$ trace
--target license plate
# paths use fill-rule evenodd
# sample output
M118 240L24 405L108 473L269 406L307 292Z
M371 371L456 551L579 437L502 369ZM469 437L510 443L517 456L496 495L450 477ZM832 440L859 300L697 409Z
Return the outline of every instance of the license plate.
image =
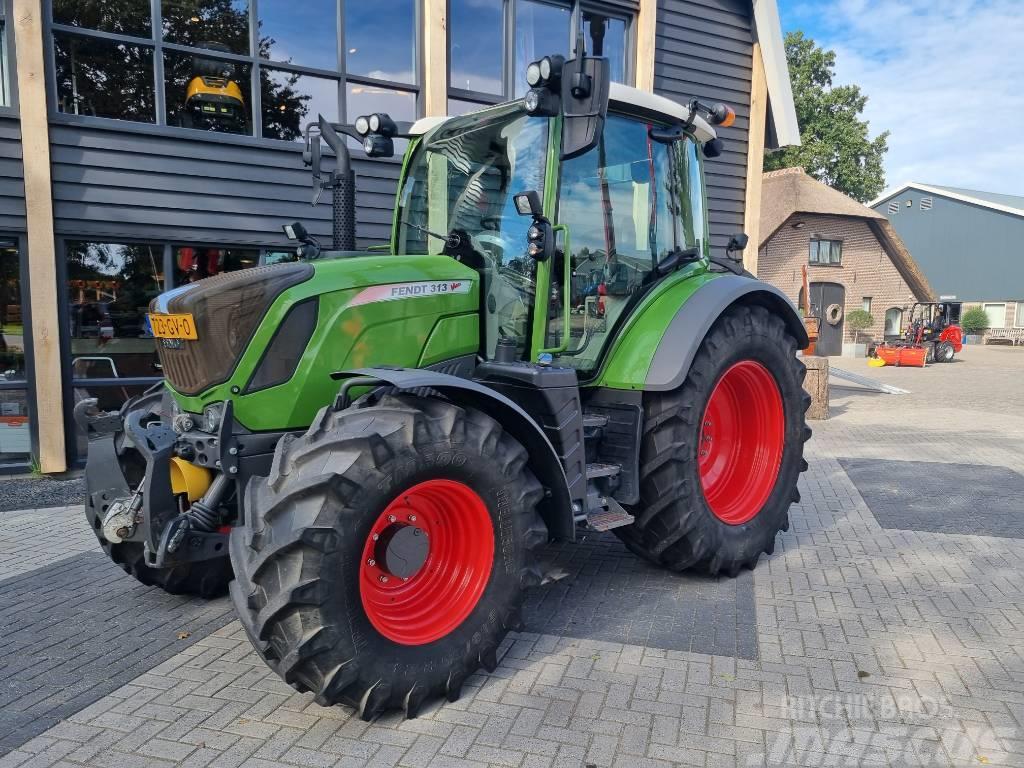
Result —
M192 314L158 314L150 313L149 318L154 337L160 338L197 340L198 338L194 320Z

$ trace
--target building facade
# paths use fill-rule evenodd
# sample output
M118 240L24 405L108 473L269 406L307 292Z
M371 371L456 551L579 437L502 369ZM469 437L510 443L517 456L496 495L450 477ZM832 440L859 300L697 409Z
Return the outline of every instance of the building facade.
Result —
M916 183L908 183L888 191L871 203L873 209L888 219L904 241L941 297L963 302L965 309L975 306L983 308L989 319L989 337L1024 342L1024 197Z
M692 97L730 103L737 111L736 125L722 132L727 151L707 167L712 246L722 247L734 231L756 232L764 136L773 146L799 141L774 0L384 0L369 4L329 0L0 0L2 59L0 106L0 339L0 469L60 472L81 462L85 445L70 416L75 402L93 396L109 410L160 379L144 316L149 300L161 291L207 275L273 261L288 249L280 225L301 219L315 236L330 235L330 201L311 207L311 179L302 162L302 130L320 114L339 122L381 110L400 120L467 111L523 95L525 64L547 53L571 53L576 23L582 24L588 47L610 57L614 79L685 102ZM358 161L357 235L362 247L388 242L400 161ZM196 89L196 76L204 76L211 87Z
M763 175L762 236L759 252L759 277L781 288L799 306L803 305L803 267L807 267L812 312L822 319L817 351L821 355L840 355L853 345L900 332L903 316L915 301L931 301L932 291L902 243L883 216L806 175L800 168L790 168ZM858 333L846 328L845 316L856 308L868 311L874 320L873 326ZM835 304L843 311L828 313Z

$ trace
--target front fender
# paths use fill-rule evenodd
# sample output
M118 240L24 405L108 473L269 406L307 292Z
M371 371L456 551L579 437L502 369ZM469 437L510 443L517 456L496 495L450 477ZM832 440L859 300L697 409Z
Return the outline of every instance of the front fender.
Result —
M648 305L638 317L629 322L609 353L608 359L597 382L598 386L649 391L666 391L675 389L683 383L698 349L714 322L730 307L736 304L749 303L762 305L783 319L789 332L796 338L798 348L807 347L808 339L803 322L789 298L777 287L743 275L704 272L694 275L671 285Z
M539 425L518 405L506 396L476 381L425 369L362 368L335 372L331 376L336 379L352 379L359 377L379 380L402 390L435 390L456 404L472 407L485 413L497 420L505 430L523 445L529 455L528 466L546 490L545 498L540 503L540 513L552 538L570 540L575 539L575 525L567 478L557 453Z

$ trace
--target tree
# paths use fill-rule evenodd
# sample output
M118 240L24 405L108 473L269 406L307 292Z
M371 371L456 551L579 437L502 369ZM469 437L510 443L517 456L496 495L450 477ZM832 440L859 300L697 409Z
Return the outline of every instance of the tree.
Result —
M846 327L853 332L854 342L859 343L860 333L874 325L874 318L870 313L863 309L855 309L847 313L846 318Z
M961 319L961 326L966 334L982 334L988 329L990 325L988 316L984 309L980 307L972 307L964 312Z
M787 34L785 44L802 144L798 147L788 147L766 155L764 165L765 171L797 166L802 167L809 175L861 202L868 202L883 190L885 183L882 161L887 149L888 130L871 139L868 134L868 122L860 118L868 99L856 85L833 85L836 53L817 46L813 40L796 31Z

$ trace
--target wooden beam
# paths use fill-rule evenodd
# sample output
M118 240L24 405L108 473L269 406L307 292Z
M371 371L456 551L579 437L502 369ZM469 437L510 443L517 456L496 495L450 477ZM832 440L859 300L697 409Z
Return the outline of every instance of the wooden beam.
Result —
M654 92L657 12L657 0L640 0L640 5L636 23L636 38L635 87L645 91Z
M424 21L423 38L423 64L424 116L443 116L447 114L448 47L447 34L447 0L423 0Z
M760 45L755 41L752 52L752 76L747 158L744 229L749 238L749 243L743 254L744 267L753 274L757 274L760 239L761 197L768 95L764 64Z
M40 0L14 0L13 7L22 143L27 230L28 261L30 272L31 329L33 352L34 375L40 470L45 473L63 472L68 468L66 463L57 282L44 58L42 11Z

